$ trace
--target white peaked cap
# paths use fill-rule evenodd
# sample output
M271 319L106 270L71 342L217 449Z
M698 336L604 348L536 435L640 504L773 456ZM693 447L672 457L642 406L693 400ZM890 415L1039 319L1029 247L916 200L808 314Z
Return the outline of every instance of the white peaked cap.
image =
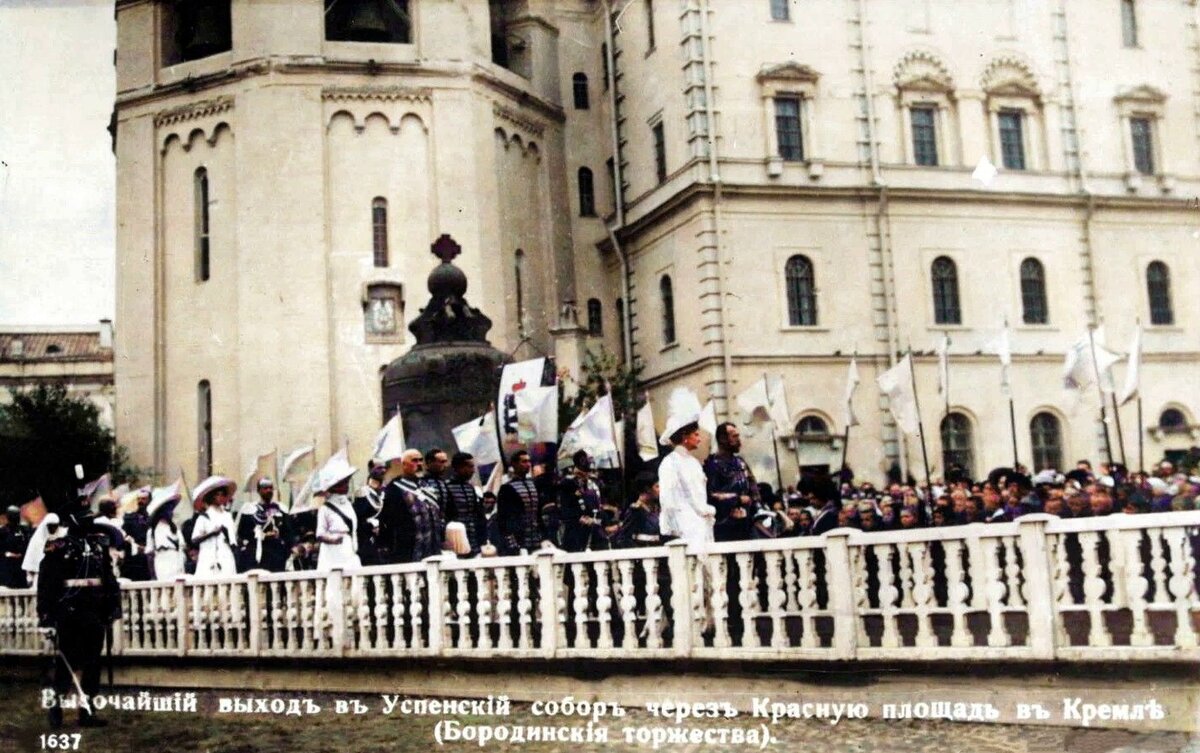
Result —
M666 425L659 439L661 445L671 445L670 437L681 428L689 424L699 422L702 410L699 399L691 389L684 387L679 387L673 390L668 400Z
M207 478L200 482L192 491L192 502L194 503L202 499L211 491L223 487L228 488L231 496L237 491L237 484L234 480L223 476L215 475Z
M316 490L324 492L341 481L349 478L357 472L357 468L351 466L344 450L342 450L332 456L321 469L317 475Z

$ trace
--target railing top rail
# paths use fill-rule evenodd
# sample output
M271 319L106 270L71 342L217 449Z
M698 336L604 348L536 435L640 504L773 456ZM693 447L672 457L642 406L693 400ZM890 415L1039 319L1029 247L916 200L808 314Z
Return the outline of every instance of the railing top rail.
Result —
M1195 511L1180 511L1130 515L1123 513L1116 513L1106 516L1069 519L1051 517L1046 529L1048 533L1061 533L1106 530L1136 530L1152 528L1166 528L1200 526L1200 510Z

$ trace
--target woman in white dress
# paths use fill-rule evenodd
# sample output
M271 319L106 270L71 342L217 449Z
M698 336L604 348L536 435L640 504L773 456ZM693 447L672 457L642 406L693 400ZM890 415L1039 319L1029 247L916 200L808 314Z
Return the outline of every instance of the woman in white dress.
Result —
M236 482L226 477L212 476L197 485L193 493L193 502L203 500L206 507L205 511L199 514L192 531L191 543L199 549L195 573L197 579L228 577L238 574L232 546L237 536L233 517L226 509L237 488Z
M168 487L153 489L151 501L147 508L149 526L146 547L152 558L154 578L161 581L174 579L184 572L184 558L182 537L172 519L175 508L181 497L178 483Z
M327 463L320 473L320 491L325 492L325 500L318 509L316 538L320 545L316 568L317 572L328 572L334 569L346 569L362 567L357 550L357 520L352 502L347 495L351 478L356 471L339 453Z
M674 450L661 461L658 472L661 511L660 525L663 535L679 537L690 544L712 543L715 508L707 503L707 481L701 465L690 453L700 445L701 437L698 422L700 407L696 396L685 388L677 388L669 398L667 426L659 442L674 445Z

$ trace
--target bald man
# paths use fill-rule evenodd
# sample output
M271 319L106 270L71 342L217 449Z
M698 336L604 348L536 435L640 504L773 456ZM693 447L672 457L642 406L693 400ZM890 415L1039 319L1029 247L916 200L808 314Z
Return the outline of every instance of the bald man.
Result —
M391 562L417 562L441 552L444 538L444 525L442 512L434 495L420 483L424 460L421 451L411 449L405 451L400 458L400 475L385 488L383 508L380 514L381 539L388 543Z

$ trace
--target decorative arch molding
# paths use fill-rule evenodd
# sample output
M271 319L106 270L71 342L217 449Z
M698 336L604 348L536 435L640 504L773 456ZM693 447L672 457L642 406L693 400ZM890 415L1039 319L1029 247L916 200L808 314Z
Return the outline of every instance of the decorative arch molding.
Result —
M221 121L212 125L209 131L199 127L194 128L184 134L182 130L173 130L163 136L161 150L161 154L166 155L173 146L188 152L201 142L206 143L211 147L215 147L223 135L233 137L233 129L227 122Z
M1118 103L1144 104L1148 105L1161 106L1166 102L1168 96L1164 91L1148 84L1143 84L1138 86L1121 88L1114 99Z
M820 73L810 66L796 62L787 62L782 64L764 65L755 77L760 84L777 83L809 84L813 85L817 84L820 78Z
M508 124L509 129L514 128L524 131L528 135L538 139L544 135L545 125L497 102L493 104L493 113L497 120Z
M233 96L224 96L213 99L196 102L178 106L160 111L154 115L154 123L156 128L167 128L190 121L220 115L233 109L234 101Z
M807 418L814 418L818 419L824 423L830 436L833 434L835 423L830 415L817 409L806 408L798 411L791 417L791 424L793 428L793 434L796 434L796 430L801 422Z
M1025 417L1025 424L1027 427L1037 415L1043 413L1047 413L1053 415L1060 423L1064 430L1064 438L1066 433L1066 428L1069 424L1069 420L1066 414L1058 407L1042 404L1028 411Z
M432 89L426 88L396 87L330 87L322 90L322 100L336 102L356 102L361 103L384 102L388 103L401 102L417 102L425 104L432 104L433 93Z
M916 90L941 92L950 94L955 90L954 81L948 67L940 57L931 51L918 49L909 52L898 62L893 71L893 82L897 90Z
M1023 58L1015 54L1005 54L994 58L985 69L980 78L980 86L982 90L992 95L1022 96L1040 99L1043 94L1033 67Z
M494 133L498 142L506 150L514 146L520 150L522 156L531 156L540 161L540 149L535 141L529 140L518 133L510 133L501 127L496 127Z
M423 133L429 134L429 127L426 118L421 114L410 109L406 109L389 113L380 109L368 108L340 108L330 114L326 126L327 132L332 130L339 119L348 120L357 134L362 134L366 129L369 121L376 118L382 119L388 129L394 134L399 134L405 126L415 123L419 125Z

